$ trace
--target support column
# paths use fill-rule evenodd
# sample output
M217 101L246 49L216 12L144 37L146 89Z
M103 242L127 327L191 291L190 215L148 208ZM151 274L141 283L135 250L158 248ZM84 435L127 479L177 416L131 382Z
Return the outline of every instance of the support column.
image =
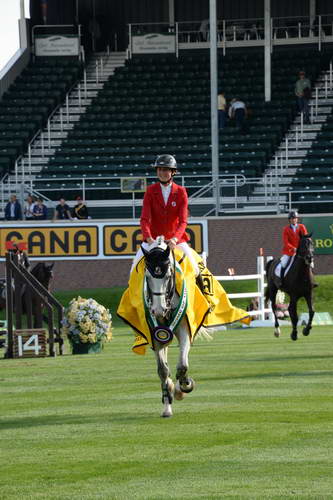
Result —
M168 1L169 13L169 25L172 26L175 24L175 13L174 4L174 0L170 0Z
M264 59L264 64L265 86L265 101L267 102L271 101L271 46L272 42L271 21L271 0L265 0L264 10L265 34Z
M20 0L20 18L18 22L19 26L20 47L22 49L26 49L28 46L28 38L27 23L25 17L25 9L24 0Z
M314 26L313 25L313 23L315 19L316 13L316 0L309 0L309 9L310 27Z
M218 216L220 200L218 183L219 175L219 140L218 117L218 81L217 48L217 31L216 8L216 0L210 0L210 69L211 103L211 142L212 180L214 184L215 205L216 203L215 214Z

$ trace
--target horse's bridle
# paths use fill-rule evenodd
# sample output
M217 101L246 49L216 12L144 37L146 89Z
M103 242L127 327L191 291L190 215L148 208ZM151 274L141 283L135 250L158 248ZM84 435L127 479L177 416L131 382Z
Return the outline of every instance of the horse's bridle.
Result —
M175 256L172 250L173 260L173 270L164 292L155 292L150 289L148 282L147 283L147 290L149 296L165 296L166 306L166 312L165 316L168 317L172 310L172 300L175 294L176 274L176 261ZM151 275L155 278L159 279L163 279L168 271L170 266L166 267L164 272L162 272L159 276L156 272L156 267L154 271L146 260L146 268Z
M299 248L296 255L296 257L301 259L304 260L304 261L307 266L311 266L311 265L313 261L313 251L311 251L311 244L312 246L311 239L309 238L306 239L309 241L309 247L308 247L301 253L299 252Z

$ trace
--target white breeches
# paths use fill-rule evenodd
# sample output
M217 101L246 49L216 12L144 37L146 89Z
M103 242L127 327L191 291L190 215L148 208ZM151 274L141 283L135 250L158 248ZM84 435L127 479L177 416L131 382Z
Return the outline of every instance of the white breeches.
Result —
M199 268L197 263L194 257L191 249L187 243L188 242L181 242L176 245L176 248L181 249L191 262L195 272L195 275L198 276L199 272ZM133 269L139 261L143 256L143 251L142 253L141 245L136 255L133 260L130 272L132 272ZM147 242L143 242L142 245L144 249L148 251L150 250L150 246Z

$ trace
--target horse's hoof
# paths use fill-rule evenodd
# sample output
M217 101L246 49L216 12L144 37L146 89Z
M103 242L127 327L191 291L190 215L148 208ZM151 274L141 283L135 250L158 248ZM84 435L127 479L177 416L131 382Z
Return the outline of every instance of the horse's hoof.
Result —
M306 328L304 328L302 333L303 333L304 336L308 336L310 333L310 329Z
M280 328L278 328L274 330L274 336L278 338L279 336L280 338L281 333Z
M174 398L179 401L184 399L185 395L185 393L181 390L180 386L179 381L177 381L175 386L174 393Z
M291 333L291 335L290 336L293 341L296 341L298 339L297 334L298 333Z
M189 393L193 391L195 384L194 380L192 378L188 378L183 385L183 383L179 383L181 391L184 393Z
M169 412L163 412L161 415L162 418L168 418L172 417L172 411L171 413Z

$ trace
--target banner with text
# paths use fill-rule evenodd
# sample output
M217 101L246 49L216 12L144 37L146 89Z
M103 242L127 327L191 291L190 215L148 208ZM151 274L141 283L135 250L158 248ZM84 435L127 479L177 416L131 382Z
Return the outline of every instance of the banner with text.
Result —
M19 244L25 244L29 257L41 260L51 259L62 260L102 259L133 258L142 242L140 228L137 224L131 223L114 224L110 223L94 223L90 222L84 223L79 223L49 224L42 225L18 224L0 227L0 260L4 260L8 242ZM189 244L199 253L208 252L207 221L191 221L187 229L187 233L190 239Z
M76 35L56 35L52 36L46 35L39 35L34 38L35 46L35 56L79 56L79 37Z
M308 231L313 233L312 237L315 247L315 254L333 254L333 216L324 216L322 217L302 217L302 221L305 225Z
M163 53L175 53L176 49L176 43L175 34L170 33L170 34L151 33L143 35L136 35L132 36L132 50L133 54Z

